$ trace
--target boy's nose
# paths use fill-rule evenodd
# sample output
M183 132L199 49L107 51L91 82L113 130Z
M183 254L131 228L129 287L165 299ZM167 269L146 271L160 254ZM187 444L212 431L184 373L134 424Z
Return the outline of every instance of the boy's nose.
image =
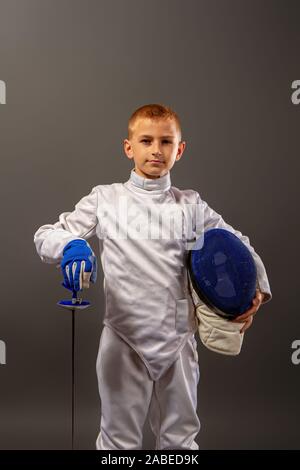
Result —
M162 154L160 150L160 148L158 144L154 145L154 146L152 154L155 155L160 155Z
M161 143L159 139L153 139L151 145L151 150L153 154L156 153L160 153Z

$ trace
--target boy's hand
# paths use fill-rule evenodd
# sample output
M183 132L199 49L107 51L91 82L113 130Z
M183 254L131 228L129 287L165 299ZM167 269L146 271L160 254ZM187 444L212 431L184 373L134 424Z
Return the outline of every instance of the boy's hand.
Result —
M64 279L63 286L68 289L76 292L85 288L89 288L89 282L95 283L97 276L97 259L89 245L85 240L80 239L76 239L69 242L65 247L63 251L63 258L61 262L61 266Z
M245 324L240 331L240 333L242 333L246 331L251 325L253 321L253 317L257 312L263 300L264 296L264 294L258 289L256 289L256 297L252 300L253 306L241 315L230 321L237 322L246 322Z

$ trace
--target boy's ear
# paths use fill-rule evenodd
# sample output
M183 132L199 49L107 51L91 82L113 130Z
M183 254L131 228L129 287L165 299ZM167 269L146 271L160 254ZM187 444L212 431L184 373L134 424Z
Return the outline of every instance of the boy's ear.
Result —
M123 143L124 151L126 155L129 159L133 159L133 155L130 141L128 139L124 139Z
M181 159L183 153L186 146L186 142L184 141L180 141L178 145L178 149L176 157L176 161L180 160L180 157Z

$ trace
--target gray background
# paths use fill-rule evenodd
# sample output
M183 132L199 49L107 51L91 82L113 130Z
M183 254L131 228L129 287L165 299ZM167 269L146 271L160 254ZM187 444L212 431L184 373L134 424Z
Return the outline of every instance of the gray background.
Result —
M1 201L1 296L0 338L7 344L7 365L0 365L0 449L67 449L71 446L71 315L56 306L56 302L69 294L61 285L61 272L52 265L43 264L37 256L32 235L42 224L55 222L61 212L73 210L75 203L96 185L127 181L132 165L122 150L122 141L127 135L127 121L132 112L143 104L157 102L171 106L179 114L187 147L183 157L171 171L172 184L180 188L193 188L229 223L246 234L266 265L274 300L262 307L246 336L241 356L230 358L209 352L198 342L201 378L198 392L199 402L198 411L202 426L197 441L202 449L222 449L299 448L299 403L300 367L291 363L291 342L300 338L298 296L298 211L299 131L300 106L291 103L291 82L300 78L299 1L167 0L0 0L0 78L7 84L7 105L0 105ZM76 328L76 449L94 449L99 426L100 412L95 365L104 310L102 271L99 266L98 284L84 293L94 304L88 311L78 313ZM145 427L144 448L152 448L154 440L147 423ZM97 251L97 241L92 239L92 246Z

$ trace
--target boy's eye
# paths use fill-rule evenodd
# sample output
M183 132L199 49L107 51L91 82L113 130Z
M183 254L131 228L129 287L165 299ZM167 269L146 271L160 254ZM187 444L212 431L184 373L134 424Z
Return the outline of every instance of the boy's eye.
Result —
M173 143L171 141L167 140L163 140L163 143ZM148 139L144 139L140 142L150 142L150 140Z

